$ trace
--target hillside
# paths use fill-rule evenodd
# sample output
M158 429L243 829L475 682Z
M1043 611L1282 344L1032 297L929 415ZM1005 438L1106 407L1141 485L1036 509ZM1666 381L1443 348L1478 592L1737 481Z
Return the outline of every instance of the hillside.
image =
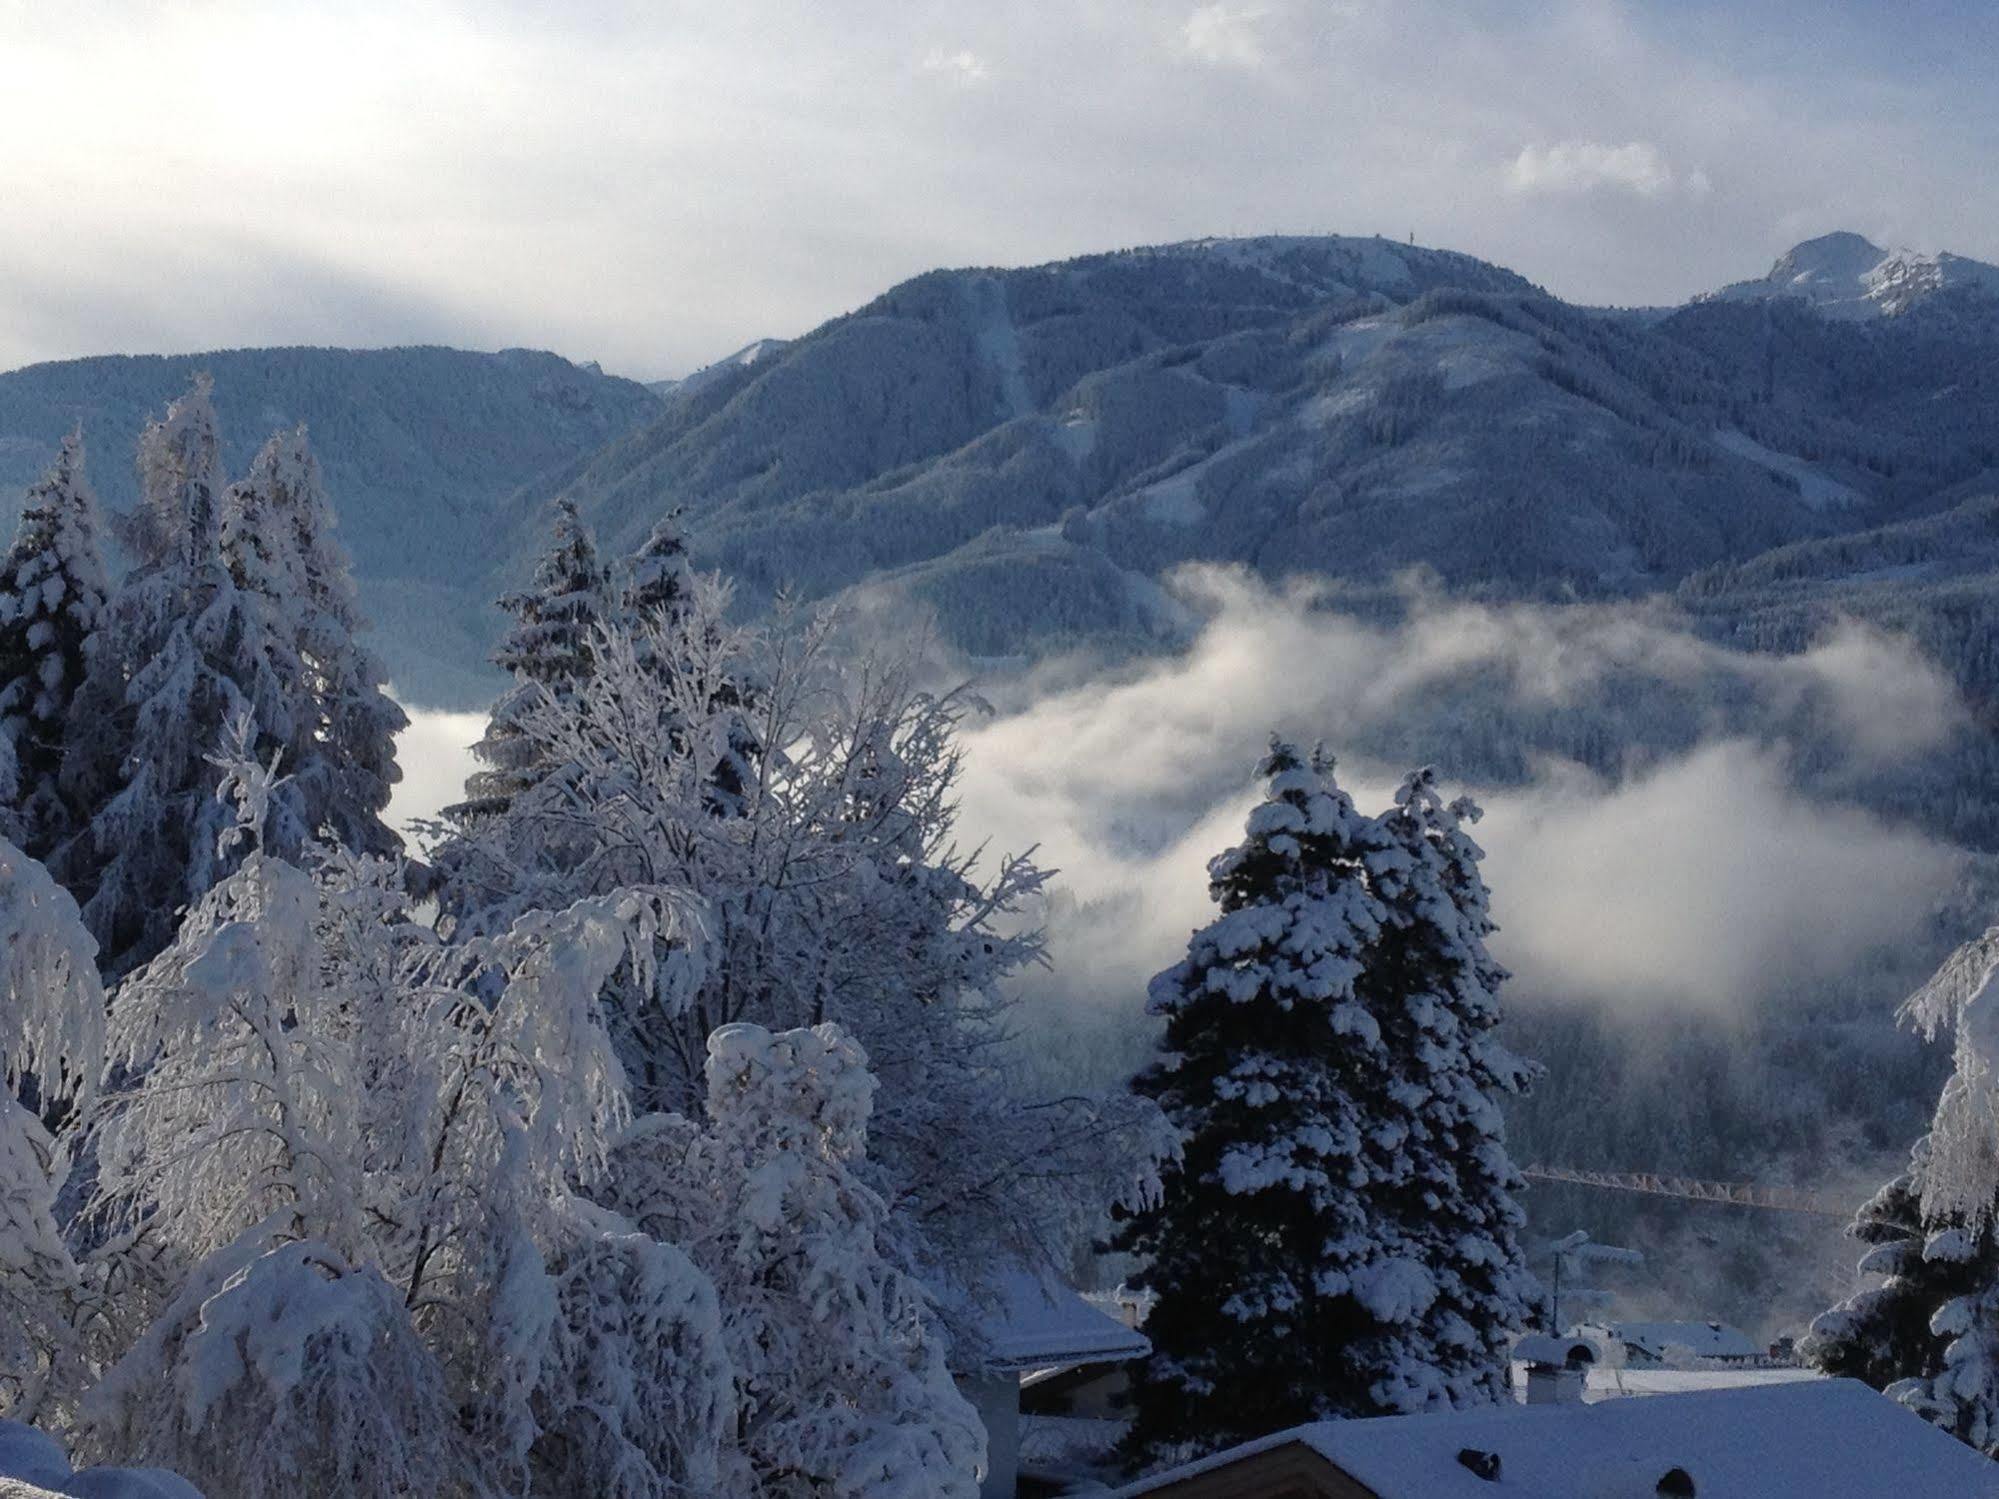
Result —
M1999 389L1989 377L1999 324L1974 286L1931 298L1919 315L1855 324L1827 320L1806 303L1714 299L1655 320L1592 312L1551 300L1513 273L1466 257L1372 238L1199 241L1018 270L934 271L799 339L709 367L655 417L570 472L525 487L511 506L513 571L533 555L545 501L566 487L612 546L632 546L665 508L683 504L699 557L734 574L752 604L785 587L812 599L860 586L935 613L947 638L976 657L1020 657L1075 644L1143 646L1174 638L1179 621L1153 585L1186 560L1243 562L1272 577L1307 571L1376 589L1410 566L1431 568L1452 588L1513 597L1619 597L1671 588L1692 572L1908 514L1992 467L1999 444Z
M475 701L491 690L480 665L498 625L484 580L501 558L491 517L502 501L528 477L572 463L656 412L659 400L642 387L534 350L480 354L441 348L366 350L286 348L224 351L184 356L103 357L37 365L0 374L0 489L10 513L23 487L40 475L64 432L80 420L86 433L92 482L106 505L123 510L136 498L133 462L138 433L202 369L214 376L228 472L237 474L273 429L306 422L341 518L343 540L355 557L364 602L399 689L422 701Z

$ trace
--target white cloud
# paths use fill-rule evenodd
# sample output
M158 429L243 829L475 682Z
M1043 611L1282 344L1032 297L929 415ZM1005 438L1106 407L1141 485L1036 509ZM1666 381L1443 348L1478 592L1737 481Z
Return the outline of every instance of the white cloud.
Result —
M1177 38L1178 50L1185 56L1204 63L1245 68L1258 68L1267 60L1261 30L1270 13L1267 7L1211 3L1194 10L1180 27Z
M1699 641L1667 615L1646 609L1488 607L1419 600L1401 627L1375 627L1317 610L1310 592L1279 593L1232 572L1202 571L1181 579L1212 619L1186 655L1028 699L968 733L964 815L971 833L1004 850L1039 844L1066 894L1052 912L1053 994L1135 1007L1147 976L1174 960L1191 929L1207 919L1204 861L1237 839L1254 792L1246 777L1268 731L1326 741L1340 756L1341 780L1364 807L1383 807L1409 764L1434 758L1450 780L1453 735L1505 741L1500 722L1558 723L1602 700L1620 704L1595 735L1622 745L1631 770L1615 784L1562 758L1543 758L1525 784L1473 787L1489 813L1479 828L1501 929L1495 950L1517 973L1516 1002L1549 997L1724 1009L1842 970L1875 946L1909 934L1958 874L1958 853L1836 800L1846 775L1917 763L1965 722L1951 685L1904 643L1852 625L1797 657L1742 655ZM1810 795L1793 782L1790 744L1807 744L1834 769ZM1616 714L1652 714L1654 742L1689 741L1686 751L1646 758L1645 735Z
M1676 187L1676 176L1658 146L1639 140L1616 146L1585 140L1567 140L1546 147L1530 145L1523 147L1510 163L1506 176L1508 187L1515 192L1575 195L1607 188L1630 192L1646 198L1661 196ZM1698 179L1705 191L1705 174Z
M989 77L989 68L984 59L969 50L963 49L952 51L936 49L926 55L921 65L924 71L942 75L956 85L967 87L983 82Z
M444 807L463 799L465 778L475 766L469 747L484 735L487 724L486 714L428 709L404 704L411 725L397 740L397 757L402 773L385 815L390 826L404 832L412 821L434 818Z
M1119 672L1064 676L1055 690L1014 683L997 716L966 730L961 834L1000 853L1035 846L1060 873L1048 915L1054 967L1029 998L1104 1018L1101 1033L1135 1045L1141 1029L1109 1024L1111 1011L1136 1015L1147 978L1179 956L1189 932L1209 918L1205 862L1237 839L1255 793L1248 774L1271 729L1336 750L1341 781L1365 809L1383 808L1410 764L1434 759L1453 786L1452 734L1506 738L1496 725L1608 711L1594 736L1622 744L1629 770L1614 781L1555 755L1541 758L1525 781L1472 787L1488 813L1478 826L1515 1005L1562 997L1631 1009L1734 1008L1844 972L1878 946L1907 939L1960 876L1960 852L1837 800L1846 776L1916 767L1965 723L1950 683L1906 643L1849 623L1812 650L1788 658L1734 653L1695 638L1667 614L1639 607L1488 607L1417 598L1401 626L1377 627L1323 611L1311 590L1276 591L1232 570L1200 569L1177 581L1210 620L1187 653ZM391 822L428 815L458 798L484 715L412 710ZM1688 747L1647 759L1643 733L1617 714L1665 714ZM1797 784L1791 745L1810 745L1820 773L1815 791Z

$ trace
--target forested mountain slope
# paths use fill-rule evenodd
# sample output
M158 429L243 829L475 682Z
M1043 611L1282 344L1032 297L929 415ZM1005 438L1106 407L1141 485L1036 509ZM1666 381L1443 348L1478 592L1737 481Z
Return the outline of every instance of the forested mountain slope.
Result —
M1013 656L1071 644L1172 639L1175 621L1150 584L1185 560L1243 562L1270 576L1309 572L1376 586L1411 565L1433 568L1450 587L1506 596L1614 597L1670 588L1697 570L1898 517L1991 470L1999 444L1999 387L1986 375L1999 344L1999 302L1954 281L1894 318L1832 323L1802 300L1707 301L1657 321L1593 312L1551 300L1510 272L1461 256L1373 239L1200 241L1017 270L935 271L792 343L712 368L647 425L516 497L514 567L531 551L544 501L566 488L612 545L633 545L664 509L684 504L698 556L739 578L751 604L785 587L813 598L864 585L934 610L947 638L977 656Z
M204 369L214 377L227 473L235 476L274 429L306 422L340 517L342 539L353 555L365 605L398 688L423 701L481 699L489 689L481 664L500 623L488 606L495 551L494 509L528 477L565 465L603 445L657 410L658 398L641 386L541 352L518 349L489 354L421 347L377 350L298 348L235 350L180 356L101 357L37 365L0 374L0 491L9 510L52 458L63 434L80 421L85 431L91 481L108 508L126 510L135 498L134 453L139 432Z

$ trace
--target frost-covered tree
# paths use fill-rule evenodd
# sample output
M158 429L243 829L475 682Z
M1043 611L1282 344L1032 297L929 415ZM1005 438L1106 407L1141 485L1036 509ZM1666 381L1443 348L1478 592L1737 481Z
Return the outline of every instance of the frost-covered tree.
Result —
M384 690L386 673L379 659L356 638L366 625L360 615L349 559L334 534L335 518L303 427L275 433L255 457L246 476L227 492L221 531L221 546L237 586L257 594L274 613L287 663L289 733L283 762L309 832L365 854L385 854L400 844L381 816L400 773L395 760L395 737L409 720Z
M713 1495L725 1499L748 1492L752 1474L739 1440L735 1374L715 1285L680 1246L634 1231L621 1220L578 1203L574 1230L549 1266L555 1297L532 1402L538 1432L530 1452L539 1492L601 1496L605 1499L661 1499L668 1495Z
M361 1243L360 1112L355 1105L341 989L331 982L318 931L319 895L309 874L257 846L230 876L195 902L168 947L117 987L110 1012L109 1055L130 1084L111 1096L96 1128L99 1209L196 1262L251 1234L282 1240L312 1238L350 1257ZM236 744L241 836L258 844L278 786L247 760L246 734Z
M85 1454L119 1456L189 1476L209 1494L265 1499L311 1494L397 1499L414 1494L476 1494L476 1455L465 1442L439 1366L419 1339L401 1297L373 1267L353 1264L326 1244L305 1238L268 1246L248 1238L201 1262L162 1314L83 1402L79 1447Z
M1808 1361L1827 1373L1862 1378L1975 1447L1999 1458L1999 927L1956 951L1904 1006L1903 1017L1930 1036L1953 1031L1955 1069L1939 1100L1930 1131L1913 1149L1909 1168L1863 1206L1849 1232L1871 1247L1859 1263L1860 1274L1886 1277L1818 1317L1801 1349Z
M264 850L260 833L283 788L238 745L225 759L247 856L190 911L175 942L118 988L110 1030L123 1084L91 1122L98 1165L89 1218L104 1243L91 1268L131 1287L108 1335L110 1369L82 1409L81 1442L91 1456L174 1465L217 1493L498 1494L728 1495L734 1394L711 1283L675 1246L652 1243L575 1198L601 1181L611 1140L629 1117L628 1094L599 1000L606 978L623 964L642 969L682 917L675 898L623 889L453 944L414 921L395 865L329 848L312 874ZM690 928L674 950L690 962Z
M127 530L138 557L86 647L87 672L66 724L63 790L78 808L81 826L52 857L52 870L78 895L109 972L122 975L171 941L177 913L212 887L230 867L217 851L232 814L216 795L222 774L213 760L231 725L249 716L260 756L286 743L293 690L277 624L258 596L238 587L220 551L223 499L217 430L205 377L145 431L140 447L141 509ZM273 841L296 845L301 824L287 791L270 824Z
M35 1420L53 1397L74 1396L82 1353L73 1321L81 1290L77 1266L55 1220L57 1149L37 1115L17 1103L12 1093L31 1075L43 1101L88 1097L101 1071L104 1048L104 1006L95 963L96 950L74 902L38 864L13 845L0 841L0 1079L7 1087L0 1099L0 1412L17 1419Z
M86 641L101 623L108 587L100 550L98 506L84 475L84 449L80 429L68 435L50 472L28 491L12 547L0 569L0 732L13 752L16 787L12 801L24 850L41 859L70 832L72 813L60 787L65 722L84 675Z
M706 670L717 647L724 646L727 634L720 626L728 610L729 590L719 579L698 577L692 569L676 510L660 520L628 565L619 624L631 641L638 666L657 676L691 673L710 689L701 722L710 723L713 744L697 745L691 737L695 722L678 721L661 726L676 750L701 754L710 766L709 809L719 815L738 815L757 776L754 760L764 751L752 723L756 684L743 674L716 674ZM697 640L690 634L689 623L705 626L705 638ZM722 733L712 733L714 720L724 723Z
M1381 1029L1396 1084L1373 1098L1368 1138L1376 1216L1394 1215L1396 1234L1428 1279L1416 1298L1427 1302L1414 1329L1397 1328L1392 1337L1402 1345L1374 1398L1391 1409L1412 1411L1508 1398L1510 1345L1531 1320L1537 1290L1517 1238L1525 1216L1515 1195L1525 1188L1505 1149L1502 1101L1524 1090L1536 1071L1497 1043L1498 989L1508 975L1492 958L1484 940L1494 929L1479 863L1484 854L1464 827L1480 813L1469 799L1445 804L1427 768L1406 778L1363 861L1385 917L1355 992Z
M683 1238L717 1285L739 1396L739 1437L758 1499L945 1499L976 1494L985 1438L976 1415L952 1381L930 1298L897 1263L887 1204L868 1183L864 1165L875 1086L863 1049L836 1024L778 1033L740 1022L717 1030L709 1042L707 1120L700 1129L674 1119L643 1133L625 1149L653 1167L630 1183L637 1213ZM647 1200L648 1183L666 1188Z
M467 800L456 810L467 817L490 816L504 811L513 797L537 783L551 768L541 748L519 720L545 693L564 701L592 676L596 628L611 614L614 600L611 577L573 501L565 498L556 503L550 548L537 562L530 587L499 600L515 621L493 660L516 680L492 708L487 732L472 749L485 766L467 779Z
M975 1283L999 1256L1046 1264L1095 1231L1106 1204L1137 1190L1159 1145L1157 1110L1132 1098L1036 1097L1018 1086L1008 1068L1007 976L1040 956L1039 935L1020 916L1045 879L1029 858L1004 859L991 876L953 842L958 761L954 730L968 700L922 692L900 664L840 661L824 628L748 630L726 624L719 591L699 588L688 611L653 624L647 648L619 630L599 635L591 677L566 699L546 691L517 721L562 774L518 795L505 813L465 827L437 862L449 872L442 905L464 929L484 930L624 884L660 885L701 899L709 942L700 974L666 963L657 976L691 986L664 994L621 976L611 990L617 1041L640 1108L700 1117L708 1036L738 1020L782 1030L838 1022L868 1050L881 1083L869 1161L909 1255L946 1278ZM745 718L758 743L785 746L783 756L754 756L738 813L715 816L713 768ZM746 678L760 684L747 708L727 704L723 688Z

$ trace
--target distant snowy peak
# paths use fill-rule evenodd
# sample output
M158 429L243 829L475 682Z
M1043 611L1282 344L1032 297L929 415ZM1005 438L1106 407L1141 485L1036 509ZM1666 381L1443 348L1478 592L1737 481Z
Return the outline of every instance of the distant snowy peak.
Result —
M684 377L653 382L648 387L655 393L668 399L690 395L730 371L756 364L788 346L789 340L770 338L760 338L729 355L704 366Z
M1698 300L1752 301L1784 296L1805 300L1829 316L1860 319L1902 314L1933 294L1967 287L1999 299L1999 267L1945 252L1932 255L1906 250L1884 250L1857 233L1838 232L1801 243L1781 257L1765 277L1733 284Z

